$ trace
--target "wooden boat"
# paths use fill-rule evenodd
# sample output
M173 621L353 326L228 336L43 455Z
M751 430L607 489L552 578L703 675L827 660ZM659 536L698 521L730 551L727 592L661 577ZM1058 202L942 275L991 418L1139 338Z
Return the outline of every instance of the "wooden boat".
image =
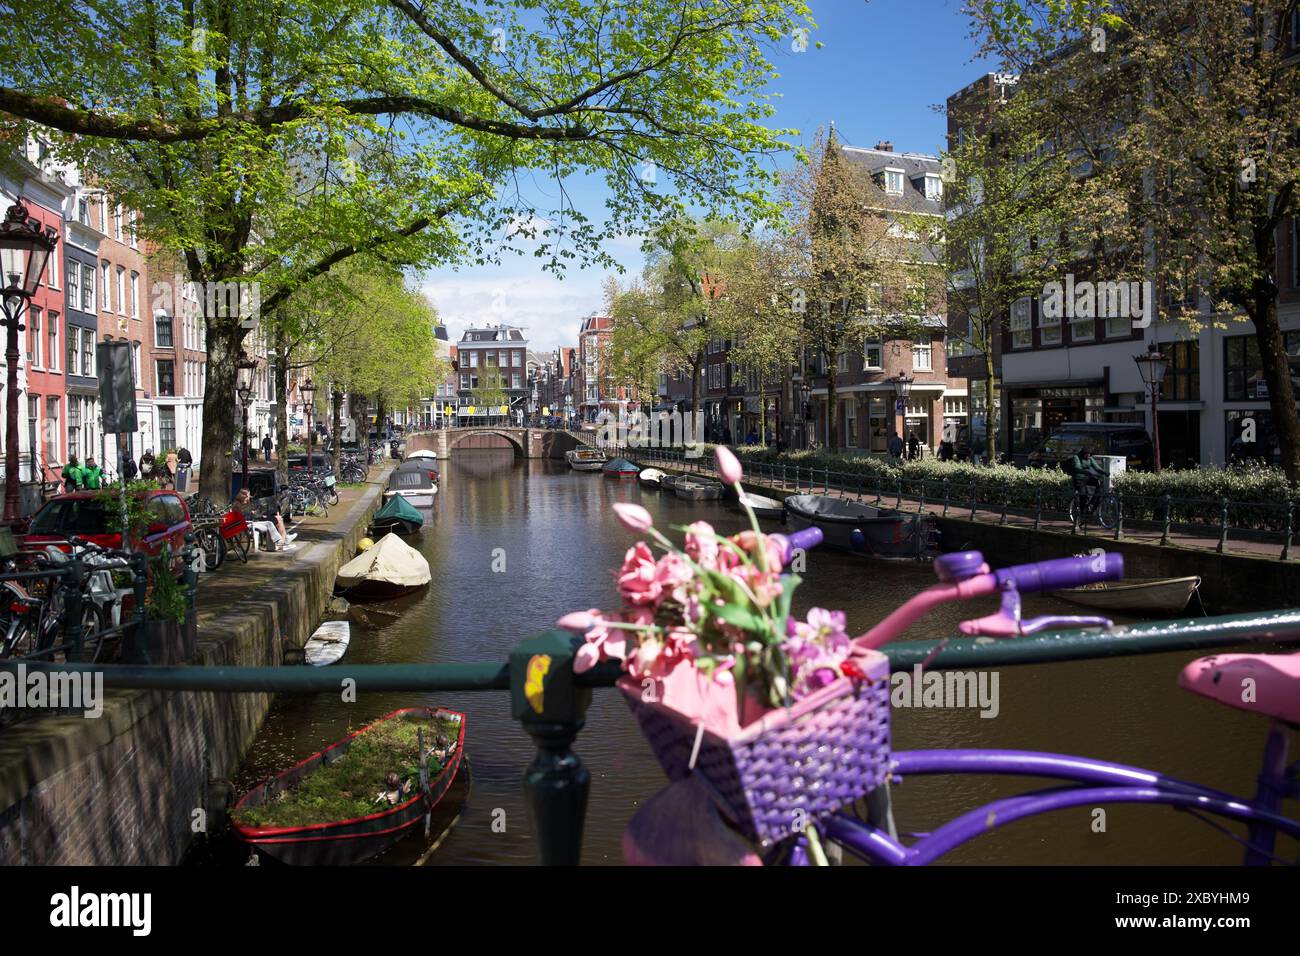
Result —
M325 666L336 663L344 656L350 641L350 626L347 620L324 621L316 630L304 645L305 663L312 666Z
M605 477L620 479L635 479L638 474L638 467L630 461L624 458L615 458L604 463L601 470Z
M691 475L681 477L673 483L672 490L677 497L684 500L698 501L705 500L717 500L721 498L723 490L722 484L715 480Z
M667 476L663 471L653 468L646 468L641 471L638 476L640 482L644 485L656 487L665 487L662 483Z
M785 506L782 501L750 492L743 491L737 502L738 508L747 503L757 517L781 520L785 515Z
M449 789L462 763L466 720L463 714L442 708L412 707L396 711L337 742L252 789L239 800L232 809L232 828L240 840L277 861L293 865L349 865L361 862L384 851L408 834L414 832ZM261 806L323 766L343 756L356 738L382 723L407 715L423 715L431 719L441 717L459 725L458 734L440 770L403 802L369 815L342 820L287 827L256 827L240 824L235 818L241 809ZM426 735L425 745L433 743Z
M785 498L786 511L793 526L797 529L813 526L821 528L828 546L880 557L919 557L928 553L932 520L928 516L903 514L897 511L832 497L816 495L795 495Z
M606 461L606 457L599 449L585 448L578 448L566 452L565 457L569 467L573 470L591 472L600 471Z
M387 599L409 593L429 583L431 579L429 564L420 552L404 543L397 535L390 533L381 538L376 544L342 566L338 571L335 589L352 602Z
M384 494L385 498L403 497L413 506L432 506L437 490L436 473L424 466L415 468L399 467L390 476Z
M376 538L391 533L402 535L409 535L418 532L424 523L424 515L411 504L409 498L394 494L375 514L370 526Z
M1109 610L1151 614L1162 613L1177 613L1184 610L1201 582L1199 575L1170 578L1131 578L1092 586L1056 590L1051 592L1055 596L1079 605Z

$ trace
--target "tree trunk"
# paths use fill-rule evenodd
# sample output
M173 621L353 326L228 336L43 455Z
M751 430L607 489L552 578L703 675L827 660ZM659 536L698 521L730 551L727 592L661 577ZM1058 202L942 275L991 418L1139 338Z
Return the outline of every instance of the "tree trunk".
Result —
M340 475L341 446L342 393L335 388L331 388L333 406L332 423L331 427L333 444L332 455L332 463L335 476Z
M1289 364L1278 317L1276 289L1264 283L1258 283L1252 302L1254 309L1250 317L1255 325L1257 341L1269 394L1269 401L1274 429L1280 443L1281 464L1292 487L1300 487L1300 415L1297 411Z
M204 320L207 331L207 380L204 398L202 431L204 452L200 464L200 492L219 507L228 503L230 497L234 440L237 428L233 409L240 347L245 332L237 318L205 316Z
M989 461L995 461L1000 441L998 406L998 389L995 378L994 359L991 346L984 351L984 359L986 378L986 424L985 455ZM972 427L969 432L969 439L973 442L975 435ZM969 419L973 425L973 418Z
M836 451L840 449L838 430L837 399L838 369L837 354L829 354L827 369L827 448L832 451Z
M289 441L288 426L287 393L288 370L291 357L286 334L283 329L277 329L275 339L275 351L277 366L277 372L275 384L276 409L275 428L275 444L276 468L281 486L287 486L289 478L287 453Z

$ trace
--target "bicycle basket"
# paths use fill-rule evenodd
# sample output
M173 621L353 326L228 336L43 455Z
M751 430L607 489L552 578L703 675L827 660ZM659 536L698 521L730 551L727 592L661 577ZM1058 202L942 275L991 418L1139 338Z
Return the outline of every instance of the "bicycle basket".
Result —
M237 510L230 510L222 516L220 526L220 533L223 538L230 539L235 537L247 530L248 526L246 519L243 513Z
M705 731L694 768L709 781L719 806L749 838L766 845L788 838L805 826L864 796L887 779L889 764L889 663L884 656L873 652L863 680L840 679L789 708L772 712L729 739ZM698 727L683 716L659 702L644 702L639 683L626 676L617 683L669 780L676 781L688 775Z

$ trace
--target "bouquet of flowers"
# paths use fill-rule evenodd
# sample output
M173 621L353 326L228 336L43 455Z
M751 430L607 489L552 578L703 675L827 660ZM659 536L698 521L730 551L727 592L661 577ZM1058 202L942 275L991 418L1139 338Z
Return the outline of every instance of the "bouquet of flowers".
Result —
M725 538L704 521L687 525L682 549L655 528L649 512L638 504L618 503L613 506L622 525L649 538L630 547L616 578L622 605L617 611L594 609L565 615L556 624L585 638L575 657L574 671L583 672L605 659L619 659L626 673L619 684L669 776L676 780L693 770L703 770L744 828L763 841L776 832L753 812L753 783L763 774L772 777L772 762L798 786L772 797L769 816L780 817L793 808L826 813L868 791L882 779L888 738L887 662L880 653L855 647L842 612L813 607L801 621L792 614L792 597L801 579L782 572L794 549L786 536L764 534L747 505L751 529ZM716 449L718 474L739 492L743 468L728 448ZM825 787L824 769L812 765L831 754L854 781L841 788ZM797 791L805 782L822 792L809 802ZM870 751L869 768L855 758ZM779 820L775 828L788 833L788 820Z

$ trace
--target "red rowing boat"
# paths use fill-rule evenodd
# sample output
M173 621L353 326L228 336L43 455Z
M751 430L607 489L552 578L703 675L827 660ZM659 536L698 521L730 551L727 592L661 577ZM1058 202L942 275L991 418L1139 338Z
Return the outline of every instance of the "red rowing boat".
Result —
M387 849L412 831L444 796L454 780L462 762L465 728L465 714L441 708L414 707L399 710L385 716L253 788L236 803L232 810L232 828L241 840L277 861L293 865L349 865L359 863ZM285 827L257 827L241 824L233 819L240 809L263 805L326 764L341 757L355 739L383 722L412 714L449 718L460 724L457 739L441 770L404 802L369 815L336 821Z

